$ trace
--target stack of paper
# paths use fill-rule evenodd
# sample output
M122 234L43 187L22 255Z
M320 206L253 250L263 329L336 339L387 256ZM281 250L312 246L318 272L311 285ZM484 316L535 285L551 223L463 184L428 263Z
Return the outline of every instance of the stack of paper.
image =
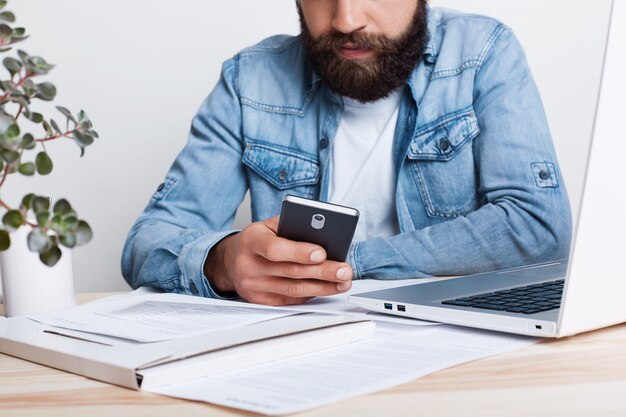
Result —
M393 386L442 369L480 358L512 350L534 343L535 339L460 328L405 318L374 314L348 303L348 294L314 299L300 306L286 307L268 307L233 301L216 300L142 290L123 296L117 296L52 314L0 320L0 351L30 360L127 387L175 397L197 400L273 415L294 413ZM415 281L391 282L365 280L355 282L351 293L411 284Z

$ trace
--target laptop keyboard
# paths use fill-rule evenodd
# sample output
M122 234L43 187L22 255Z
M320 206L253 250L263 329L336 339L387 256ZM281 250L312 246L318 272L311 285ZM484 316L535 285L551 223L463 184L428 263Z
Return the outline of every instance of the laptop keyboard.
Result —
M442 304L449 305L510 312L526 314L531 314L556 309L560 307L564 283L564 279L508 289L494 292L485 293L467 297L443 301Z

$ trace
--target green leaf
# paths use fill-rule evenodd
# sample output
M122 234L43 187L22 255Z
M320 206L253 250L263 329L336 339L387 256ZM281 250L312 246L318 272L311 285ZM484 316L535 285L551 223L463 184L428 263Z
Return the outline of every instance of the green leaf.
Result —
M54 245L44 252L40 254L39 258L44 264L50 267L54 266L60 259L62 255L62 253L58 246Z
M6 135L9 139L13 139L19 136L20 132L19 126L16 124L12 124L7 130L5 133L5 137Z
M89 242L93 238L93 233L88 223L83 220L79 220L76 231L77 243L78 246L83 245Z
M51 125L56 132L60 135L64 134L63 133L58 125L54 119L51 119L50 122Z
M4 168L4 162L0 157L0 170L1 172Z
M76 129L73 133L75 139L78 145L82 147L86 147L94 143L94 138L87 134L81 132L77 130Z
M53 100L57 92L56 87L52 83L48 82L37 84L38 92L35 97L39 98L45 101L49 101Z
M59 199L55 204L53 208L53 212L56 214L64 215L68 214L72 212L72 208L69 202L65 199Z
M22 137L22 146L26 149L32 149L36 147L36 142L32 134L28 133Z
M44 228L47 227L50 214L48 211L43 211L36 214L37 223L40 228Z
M77 217L72 212L72 214L65 216L62 220L68 230L73 230L77 228L78 227L78 223L79 221Z
M35 164L31 162L26 162L28 163L23 163L19 165L18 171L22 174L26 176L30 176L34 175L35 171Z
M8 22L15 22L15 15L11 12L7 12L9 11L0 13L0 20L2 20Z
M13 28L13 32L12 36L15 37L22 37L25 35L26 31L26 29L22 27L17 27L19 28Z
M33 211L37 214L43 212L49 212L50 206L50 201L48 197L35 196L32 201L32 207Z
M52 161L46 152L42 151L37 154L35 161L37 172L41 175L48 175L52 171L53 167L53 163Z
M42 125L48 136L52 136L54 132L53 131L50 125L47 121L44 120L42 123Z
M40 113L33 112L28 115L27 116L28 119L35 123L39 123L43 122L44 119L42 114Z
M65 117L69 119L75 123L77 123L71 112L66 108L61 106L56 106L57 110L62 113Z
M11 35L12 37L13 30L11 27L5 24L0 24L0 38L7 40L4 42L9 43L6 41L10 41Z
M6 0L1 0L0 3L0 9L2 9L6 6L7 2Z
M23 64L24 64L28 61L30 57L26 52L22 50L18 50L17 52L20 59Z
M14 58L10 57L6 57L3 61L3 64L7 70L8 70L12 77L17 73L21 72L22 67L22 63L18 60Z
M0 157L5 161L8 163L11 163L19 159L20 155L19 152L7 149L0 149Z
M47 250L52 244L49 236L45 234L39 229L34 229L28 234L27 241L29 250L36 252L41 253Z
M60 243L65 246L69 248L73 248L76 246L77 242L77 238L76 234L70 231L66 233L59 236Z
M24 209L29 210L31 208L31 204L34 198L36 197L35 194L31 193L30 193L23 197L21 204L21 207L26 208Z
M18 210L10 210L4 215L2 220L3 224L12 230L18 229L24 222L21 212Z
M6 230L2 229L0 229L0 251L4 251L8 249L10 246L11 242L9 234Z

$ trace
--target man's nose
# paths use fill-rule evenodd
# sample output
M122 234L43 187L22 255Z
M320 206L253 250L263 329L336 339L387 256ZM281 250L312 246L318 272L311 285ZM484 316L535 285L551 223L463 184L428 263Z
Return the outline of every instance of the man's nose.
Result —
M336 7L332 22L332 27L339 32L344 33L351 33L364 28L367 24L367 15L365 9L364 0L336 0Z

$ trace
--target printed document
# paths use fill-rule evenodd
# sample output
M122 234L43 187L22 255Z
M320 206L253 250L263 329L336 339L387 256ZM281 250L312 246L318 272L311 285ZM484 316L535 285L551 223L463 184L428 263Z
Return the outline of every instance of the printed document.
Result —
M470 330L447 325L420 327L378 322L375 338L296 357L178 384L149 389L150 392L174 397L208 402L269 415L280 415L300 412L342 400L388 388L443 369L481 358L517 349L534 343L538 339L476 330Z
M240 327L255 323L296 314L298 312L239 306L235 303L223 303L197 298L191 302L189 296L179 303L169 294L159 300L160 293L144 296L131 296L121 300L117 297L115 301L92 303L53 313L33 315L31 319L50 326L115 337L140 342L155 342L196 335L208 332Z

